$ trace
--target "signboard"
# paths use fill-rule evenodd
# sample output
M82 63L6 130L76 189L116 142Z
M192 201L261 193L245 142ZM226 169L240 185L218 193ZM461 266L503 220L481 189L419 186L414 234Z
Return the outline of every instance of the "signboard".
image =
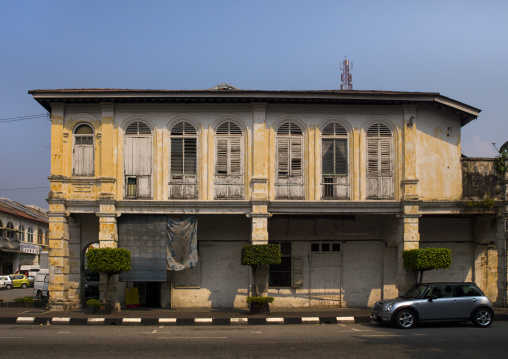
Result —
M26 253L35 254L39 254L40 248L38 245L29 244L21 243L20 246L21 252Z

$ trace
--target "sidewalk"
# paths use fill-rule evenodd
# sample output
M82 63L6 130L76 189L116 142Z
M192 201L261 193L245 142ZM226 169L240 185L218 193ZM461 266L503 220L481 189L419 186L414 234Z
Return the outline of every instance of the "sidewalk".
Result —
M79 325L251 325L274 324L333 324L370 323L370 308L277 308L271 309L271 316L250 315L248 310L234 309L206 309L201 308L181 309L137 308L127 309L123 308L121 312L104 315L97 315L84 310L62 311L49 311L37 308L0 308L0 324L25 324L48 325L62 324ZM495 308L495 321L508 321L508 308Z

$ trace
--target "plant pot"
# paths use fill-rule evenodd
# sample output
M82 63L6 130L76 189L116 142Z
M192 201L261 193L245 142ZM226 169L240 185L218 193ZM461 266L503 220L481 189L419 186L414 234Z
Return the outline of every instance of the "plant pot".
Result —
M270 307L269 303L263 303L254 302L250 303L250 314L259 315L270 315Z

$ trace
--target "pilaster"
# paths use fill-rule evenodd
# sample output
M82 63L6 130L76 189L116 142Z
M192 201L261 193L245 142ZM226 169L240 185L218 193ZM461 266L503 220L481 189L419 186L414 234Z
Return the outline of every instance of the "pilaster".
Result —
M417 167L417 132L416 127L417 123L416 118L416 106L404 106L403 146L403 154L404 158L403 165L403 178L402 180L403 200L418 200L418 190L417 186L418 182L416 167Z
M57 103L52 103L51 120L51 176L60 175L60 176L64 175L63 146L63 133L64 111L64 105Z
M50 203L49 222L49 251L48 255L49 259L49 282L48 286L49 300L49 309L58 311L70 309L68 297L69 281L69 230L67 213L64 211L55 211L55 209L62 209L64 206L60 203Z
M415 283L416 279L415 273L404 268L403 261L403 253L405 250L418 249L420 241L419 226L419 220L420 216L418 202L405 202L402 204L403 208L403 212L400 216L400 222L399 226L400 240L398 244L397 263L397 286L400 292L405 290Z
M263 201L268 199L268 174L267 170L268 158L267 146L266 119L266 103L262 103L253 105L253 119L252 142L252 176L251 183L252 199L258 201Z
M247 215L252 220L251 235L251 240L253 244L268 244L269 237L268 230L268 219L271 215L268 211L268 202L254 202L251 213Z

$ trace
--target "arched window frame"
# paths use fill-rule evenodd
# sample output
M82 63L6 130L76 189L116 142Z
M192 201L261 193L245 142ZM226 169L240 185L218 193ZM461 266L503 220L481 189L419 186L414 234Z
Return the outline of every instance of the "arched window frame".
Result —
M39 244L43 244L43 233L42 229L39 228L37 231L37 243Z
M91 124L82 122L77 124L74 128L73 135L73 176L80 176L93 177L95 172L95 133L94 128ZM89 129L90 133L78 133L83 129Z
M25 230L24 226L20 224L18 230L18 239L23 242L25 241Z
M45 245L49 245L49 231L47 230L46 229L44 239L44 243Z
M230 118L226 118L219 122L215 130L215 185L215 199L240 199L244 198L244 154L245 132L241 125L236 121Z
M146 120L137 118L128 122L125 128L124 141L124 163L125 195L126 198L142 198L144 199L151 198L152 188L152 171L153 133L152 128Z
M10 239L14 239L15 237L15 230L12 222L9 221L7 224L6 229L7 227L6 233L6 237Z
M34 235L33 230L33 228L32 227L28 227L27 232L27 241L28 243L32 243L34 242L33 233Z
M366 167L367 187L366 199L394 199L394 160L395 156L394 139L394 133L391 127L383 121L378 121L372 121L366 128L365 134L366 138Z
M286 119L276 127L275 142L276 151L275 156L275 199L305 199L304 182L304 131L302 126L292 119Z
M172 125L169 131L170 143L170 158L169 169L170 173L169 190L169 199L198 199L198 132L195 125L187 120L183 119L178 121Z
M324 124L321 134L322 148L321 155L322 187L322 199L349 199L349 132L344 124L337 120L333 120Z

